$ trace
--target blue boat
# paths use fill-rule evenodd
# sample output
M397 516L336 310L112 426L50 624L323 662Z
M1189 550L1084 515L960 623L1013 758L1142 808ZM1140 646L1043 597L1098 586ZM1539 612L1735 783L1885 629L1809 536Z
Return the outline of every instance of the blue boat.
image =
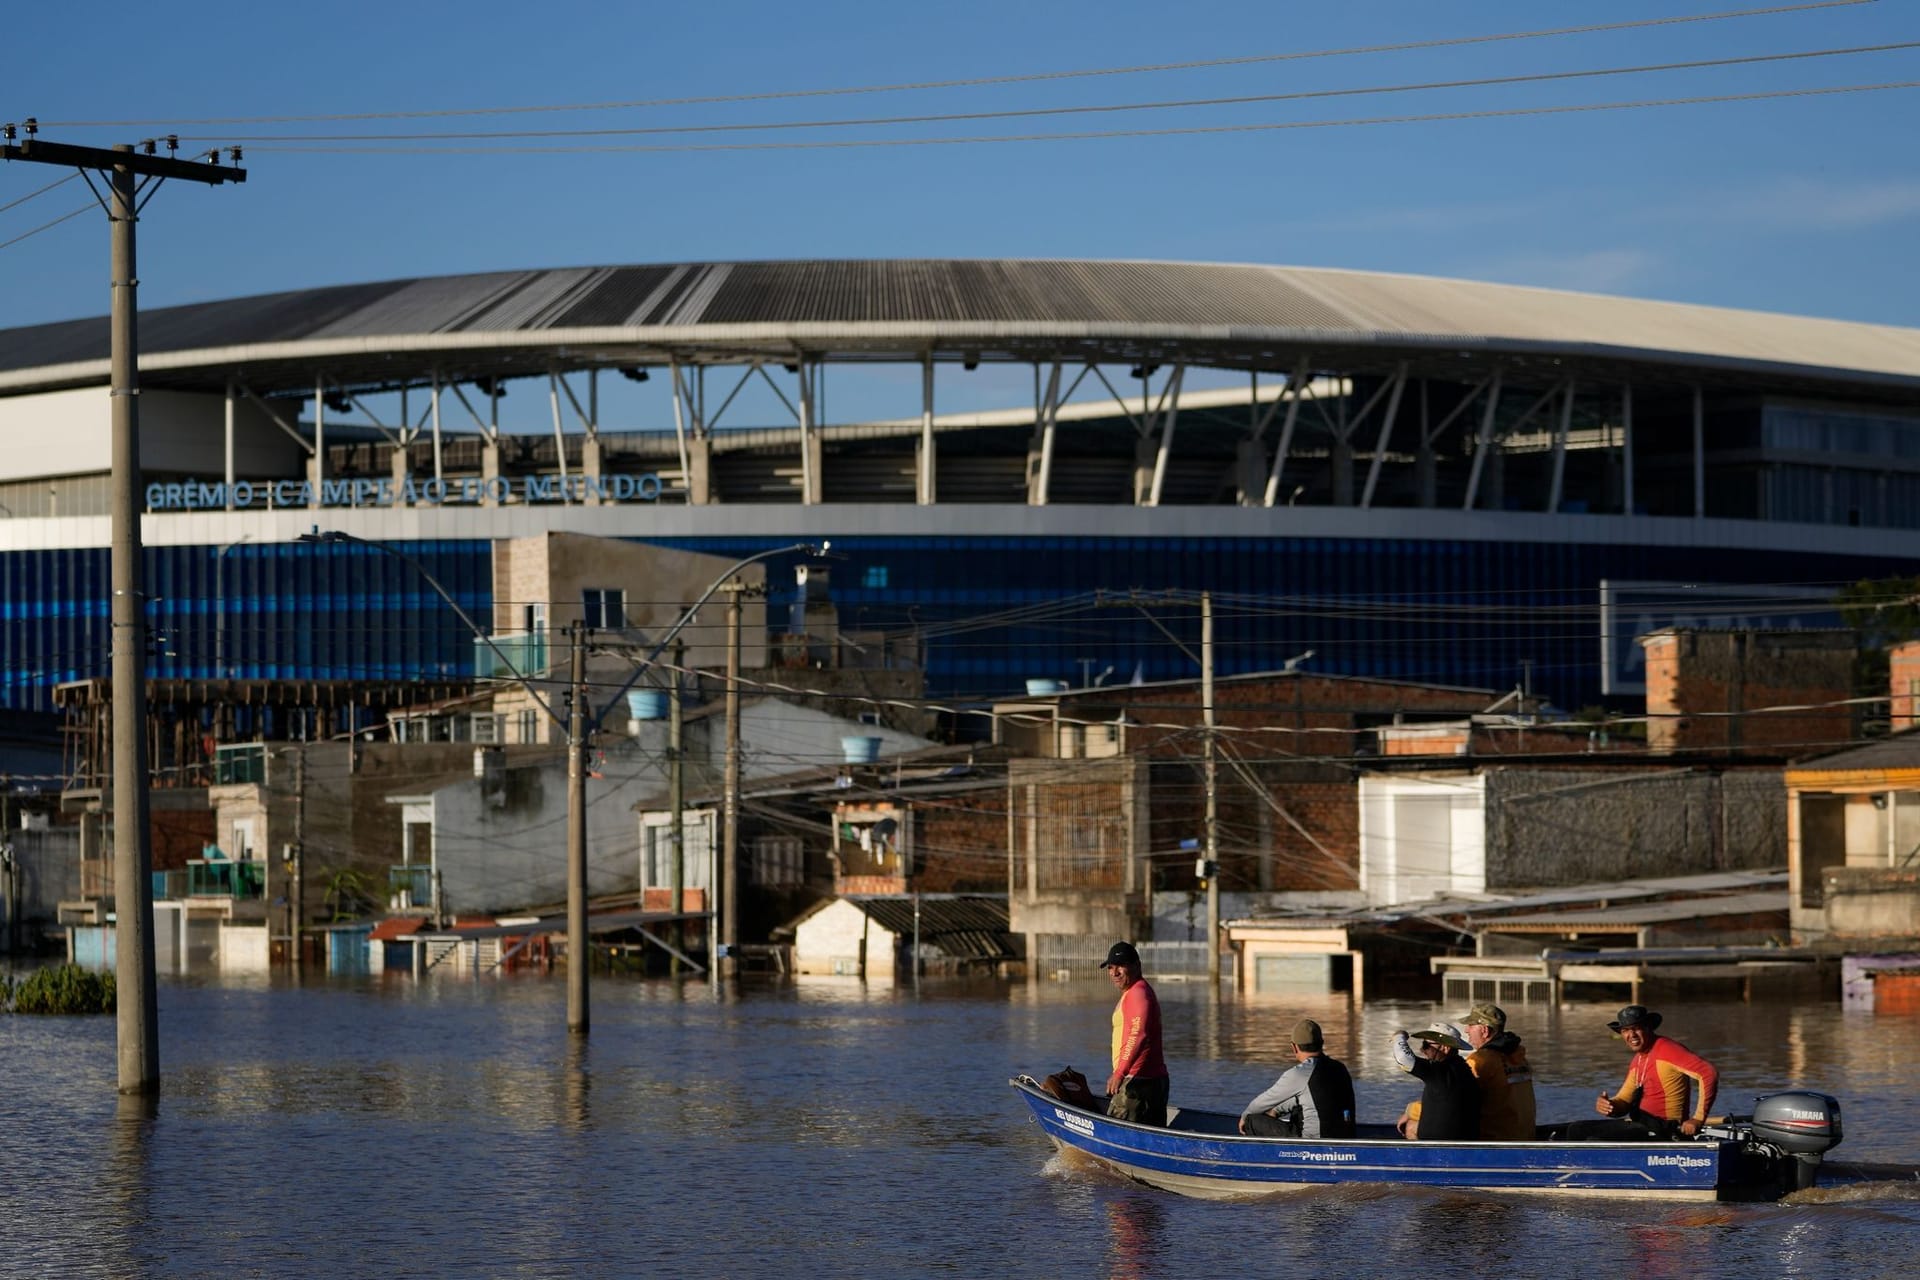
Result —
M1407 1141L1389 1125L1360 1125L1360 1136L1350 1140L1259 1138L1237 1133L1238 1115L1171 1107L1165 1128L1126 1122L1071 1105L1049 1094L1033 1078L1022 1075L1009 1081L1027 1104L1035 1121L1059 1150L1080 1153L1112 1171L1150 1187L1201 1198L1228 1199L1268 1195L1295 1186L1338 1183L1383 1183L1509 1191L1580 1193L1687 1200L1769 1200L1812 1184L1822 1153L1841 1141L1840 1105L1825 1095L1801 1092L1777 1094L1760 1100L1753 1116L1711 1126L1693 1141L1603 1142L1536 1141L1521 1142Z

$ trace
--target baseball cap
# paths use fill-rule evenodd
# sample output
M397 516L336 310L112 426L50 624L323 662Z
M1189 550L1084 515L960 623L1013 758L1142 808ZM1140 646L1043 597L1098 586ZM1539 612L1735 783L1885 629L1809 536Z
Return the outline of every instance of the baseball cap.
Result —
M1110 948L1105 959L1100 967L1105 969L1117 966L1129 966L1138 969L1141 965L1141 959L1136 947L1131 943L1124 941L1116 941Z
M1462 1026L1478 1025L1488 1027L1497 1032L1505 1029L1506 1015L1502 1009L1490 1003L1481 1003L1473 1006L1460 1020Z
M1304 1049L1320 1049L1323 1044L1323 1036L1321 1026L1313 1019L1302 1019L1295 1024L1292 1033L1292 1043Z

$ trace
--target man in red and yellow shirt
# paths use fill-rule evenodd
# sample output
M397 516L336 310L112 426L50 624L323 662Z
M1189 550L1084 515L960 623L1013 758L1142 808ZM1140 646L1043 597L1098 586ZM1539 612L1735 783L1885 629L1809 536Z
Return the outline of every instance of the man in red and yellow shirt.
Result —
M1113 1118L1155 1126L1166 1125L1169 1077L1163 1055L1160 1009L1154 991L1143 978L1139 952L1130 942L1114 942L1103 965L1121 995L1114 1011L1112 1025L1112 1072L1107 1082L1108 1114Z
M1661 1137L1694 1137L1710 1115L1717 1094L1718 1074L1714 1066L1677 1041L1655 1034L1663 1016L1639 1004L1622 1008L1616 1020L1608 1024L1633 1053L1624 1083L1614 1095L1601 1094L1594 1107L1600 1115L1631 1121ZM1697 1089L1697 1104L1688 1108L1689 1089Z

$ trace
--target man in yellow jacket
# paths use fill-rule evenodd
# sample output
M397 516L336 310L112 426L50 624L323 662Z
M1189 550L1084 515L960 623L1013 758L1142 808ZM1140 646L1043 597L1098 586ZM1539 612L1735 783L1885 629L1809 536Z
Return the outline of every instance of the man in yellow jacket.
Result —
M1533 1080L1524 1045L1518 1036L1506 1030L1505 1011L1492 1004L1476 1004L1459 1022L1471 1048L1466 1060L1473 1072L1481 1092L1480 1136L1483 1140L1530 1141L1536 1137L1536 1110Z

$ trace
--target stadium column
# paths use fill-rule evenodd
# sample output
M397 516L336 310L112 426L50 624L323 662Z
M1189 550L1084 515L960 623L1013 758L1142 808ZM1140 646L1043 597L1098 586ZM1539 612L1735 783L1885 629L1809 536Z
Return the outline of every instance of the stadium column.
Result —
M916 459L917 501L918 505L933 505L936 499L936 450L933 426L934 404L934 369L931 351L922 360L922 400L921 435Z
M313 396L314 438L312 455L308 463L309 507L315 509L320 508L325 476L325 401L323 380L316 378Z

